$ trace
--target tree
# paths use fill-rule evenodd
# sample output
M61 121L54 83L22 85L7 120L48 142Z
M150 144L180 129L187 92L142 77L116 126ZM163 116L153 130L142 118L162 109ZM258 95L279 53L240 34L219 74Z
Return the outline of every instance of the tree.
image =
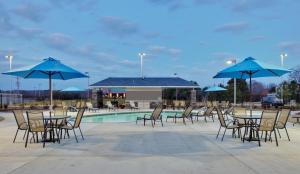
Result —
M237 84L236 91L237 103L240 103L245 101L249 101L250 95L248 86L246 80L242 79L236 79L236 86ZM227 88L227 92L228 100L231 102L233 102L234 86L234 79L230 79L227 83L228 84Z
M299 100L300 84L298 83L294 80L290 81L289 83L289 81L285 81L280 84L277 93L278 91L278 95L281 95L281 91L283 88L283 96L284 102L287 102L291 100L297 100L297 101Z
M220 91L216 92L209 92L208 95L208 100L212 101L214 100L223 101L228 100L228 96L226 91ZM224 88L226 88L223 84L219 84L218 86Z
M295 81L299 84L300 82L300 65L298 65L298 66L293 69L293 70L289 75L290 80Z
M269 88L268 92L271 93L276 93L276 87L277 85L273 83L272 83L268 85L268 90Z
M260 101L262 96L264 96L266 92L265 88L263 84L257 81L253 81L252 84L252 100L255 101Z

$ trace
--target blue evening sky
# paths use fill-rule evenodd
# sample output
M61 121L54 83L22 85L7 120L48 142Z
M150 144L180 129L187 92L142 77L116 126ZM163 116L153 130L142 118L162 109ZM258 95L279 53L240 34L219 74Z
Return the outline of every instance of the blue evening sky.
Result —
M285 68L292 68L300 64L300 24L299 19L300 0L294 0L143 0L24 0L0 1L0 72L8 71L9 67L8 61L4 57L8 54L13 54L13 69L37 63L50 56L56 58L82 72L89 72L91 84L108 77L140 76L139 52L144 52L148 54L145 59L144 72L147 77L172 76L176 73L182 78L197 81L201 87L221 83L226 83L226 79L212 79L213 75L227 66L225 62L232 57L240 61L249 56L253 57L270 64L280 65L280 53L285 52L288 56L284 63ZM87 87L87 78L65 81L55 81L54 89L60 89L71 86L77 86L83 88ZM36 89L40 86L42 90L48 88L47 80L27 80L21 79L21 89ZM10 89L10 77L0 74L0 89ZM260 78L255 80L267 83L279 83L282 78ZM13 77L13 88L16 88L15 79Z

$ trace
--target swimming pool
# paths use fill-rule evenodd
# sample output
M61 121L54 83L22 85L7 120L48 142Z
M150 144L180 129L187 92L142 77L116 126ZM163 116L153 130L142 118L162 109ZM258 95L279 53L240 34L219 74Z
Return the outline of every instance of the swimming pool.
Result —
M86 116L82 118L82 122L91 122L95 123L110 122L135 122L137 117L144 117L145 114L151 114L151 112L130 112L128 113L117 113L103 114ZM162 112L163 119L164 119L169 115L174 115L177 113L182 113L180 112L171 111L169 112Z

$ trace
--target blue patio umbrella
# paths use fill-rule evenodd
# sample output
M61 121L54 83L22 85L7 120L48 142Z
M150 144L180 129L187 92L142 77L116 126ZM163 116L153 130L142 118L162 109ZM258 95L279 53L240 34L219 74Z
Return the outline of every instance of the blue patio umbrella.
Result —
M83 92L86 90L84 89L83 89L75 87L70 87L66 88L60 91L65 92Z
M277 66L267 64L259 61L251 57L248 57L241 62L225 69L217 73L213 78L235 78L246 79L250 79L250 102L252 102L252 78L265 77L272 77L276 76L278 77L290 72L292 72L290 70Z
M207 92L216 92L220 91L224 91L228 90L224 88L219 86L212 86L210 87L204 91Z
M76 70L61 63L60 61L50 57L45 59L40 63L35 65L34 65L21 68L12 70L11 71L5 72L3 74L15 76L24 78L25 79L49 79L49 85L50 105L50 110L52 110L52 100L53 96L52 89L52 79L63 80L67 80L77 78L84 78L88 77L88 76Z

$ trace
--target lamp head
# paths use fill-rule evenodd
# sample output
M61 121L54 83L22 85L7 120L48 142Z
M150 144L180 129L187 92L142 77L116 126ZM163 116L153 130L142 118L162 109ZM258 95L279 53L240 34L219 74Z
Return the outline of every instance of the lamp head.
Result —
M282 59L283 57L287 57L288 56L287 53L282 53L281 55Z
M13 56L11 55L6 55L5 58L7 59L11 59L9 60L13 59Z
M231 60L226 61L226 64L231 65L231 64L235 64L236 62L236 60L235 59L231 59Z
M140 53L138 54L141 58L142 57L146 56L146 53Z

